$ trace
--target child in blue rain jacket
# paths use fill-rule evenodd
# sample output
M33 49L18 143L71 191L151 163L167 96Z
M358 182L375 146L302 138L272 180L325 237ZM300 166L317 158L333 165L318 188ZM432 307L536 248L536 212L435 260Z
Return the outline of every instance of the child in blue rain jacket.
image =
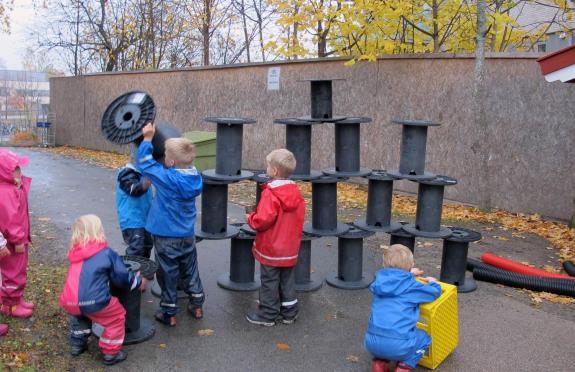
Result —
M441 294L441 288L434 278L428 277L423 279L429 284L419 283L414 277L422 272L414 267L413 253L406 247L397 243L384 251L384 267L377 272L375 280L370 287L373 297L370 317L364 343L367 350L374 355L373 371L389 371L388 361L392 360L398 362L395 372L408 371L414 368L431 344L431 340L427 333L416 328L416 324L419 319L420 309L420 304L435 301Z

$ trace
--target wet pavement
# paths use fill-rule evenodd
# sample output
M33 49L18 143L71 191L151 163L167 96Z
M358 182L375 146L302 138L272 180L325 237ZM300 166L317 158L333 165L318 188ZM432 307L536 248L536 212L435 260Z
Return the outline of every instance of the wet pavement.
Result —
M294 325L279 325L270 328L251 325L244 318L246 312L256 306L257 292L246 293L230 292L217 286L217 277L229 269L230 240L198 242L199 267L206 294L205 318L199 322L186 315L184 300L178 318L177 328L167 328L158 324L155 337L144 343L126 347L130 359L113 369L151 371L159 370L228 371L370 371L371 356L363 349L363 337L369 316L371 296L368 290L348 291L336 289L325 284L319 291L299 295L300 317ZM477 291L459 296L459 347L435 370L442 371L537 371L541 370L572 371L575 360L575 314L573 305L544 304L536 308L531 306L528 295L515 290L479 282ZM16 149L31 158L30 166L24 172L34 178L30 200L32 218L49 218L60 233L63 243L60 251L44 252L47 257L63 263L71 224L78 215L94 213L102 219L110 245L121 253L124 249L115 211L115 171L93 166L44 151ZM527 236L501 243L498 248L510 256L542 265L556 256L553 252L545 249L549 244L539 237ZM322 238L312 242L312 267L315 274L324 277L337 269L337 238ZM433 243L416 247L416 262L429 275L438 276L441 257L441 241L424 240ZM389 243L386 234L368 238L364 252L365 276L372 277L381 262L380 245ZM143 297L142 312L152 318L159 301L147 291ZM230 203L228 213L231 222L243 221L243 207ZM471 245L470 254L477 257L479 253L498 243L489 237L484 243ZM207 329L215 331L212 336L200 336L197 331ZM277 343L288 344L288 350L277 349ZM470 228L485 229L481 224ZM502 230L499 235L511 234ZM488 234L492 226L483 231Z

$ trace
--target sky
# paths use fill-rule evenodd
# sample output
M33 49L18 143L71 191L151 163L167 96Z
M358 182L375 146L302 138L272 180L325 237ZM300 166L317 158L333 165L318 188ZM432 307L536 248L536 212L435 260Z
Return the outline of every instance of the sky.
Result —
M14 9L10 16L11 26L11 34L0 34L0 61L4 64L6 69L22 69L22 57L25 52L26 48L31 43L27 39L27 29L33 25L36 19L32 5L32 0L16 0L14 3Z

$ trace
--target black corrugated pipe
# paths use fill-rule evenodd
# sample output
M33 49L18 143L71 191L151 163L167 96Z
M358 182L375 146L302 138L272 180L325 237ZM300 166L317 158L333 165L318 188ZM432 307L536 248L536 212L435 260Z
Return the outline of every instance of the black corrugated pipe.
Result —
M477 267L473 271L473 275L474 279L519 288L523 288L536 291L541 291L570 296L575 298L575 283L571 280L535 277L506 271L504 270L493 270Z
M569 276L575 276L575 265L573 262L569 261L564 261L563 263L563 267Z
M467 260L467 270L472 272L477 268L481 268L487 270L503 270L493 266L483 263L481 260L473 258L468 257Z

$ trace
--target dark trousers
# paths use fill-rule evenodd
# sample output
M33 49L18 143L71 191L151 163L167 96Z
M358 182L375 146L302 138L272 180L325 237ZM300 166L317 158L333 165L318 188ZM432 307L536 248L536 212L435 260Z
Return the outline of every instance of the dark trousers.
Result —
M155 257L158 264L158 269L156 276L162 292L160 306L163 313L169 316L175 315L178 309L177 300L178 282L183 285L182 289L189 295L190 304L195 307L201 307L204 301L204 292L199 273L195 243L195 237L179 238L173 238L153 236L153 240L156 254Z
M152 235L143 228L130 228L122 230L123 241L127 244L126 255L139 256L147 258L150 258L151 252L153 245Z
M274 320L280 316L286 319L292 319L296 317L298 312L298 306L295 288L295 267L276 267L260 265L261 285L259 295L259 303L258 312L261 317L270 320Z

